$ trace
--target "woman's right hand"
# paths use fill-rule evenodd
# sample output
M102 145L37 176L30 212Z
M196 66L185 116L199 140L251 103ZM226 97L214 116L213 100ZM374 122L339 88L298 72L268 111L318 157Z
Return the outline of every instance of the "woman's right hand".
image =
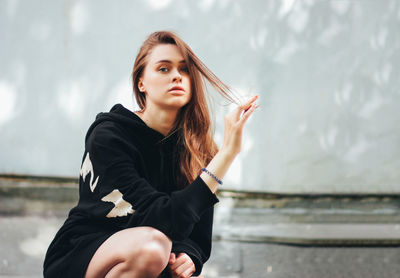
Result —
M234 157L240 152L241 148L242 140L243 128L247 120L250 116L255 110L258 106L255 102L259 96L255 94L255 96L229 113L225 117L224 141L221 151Z

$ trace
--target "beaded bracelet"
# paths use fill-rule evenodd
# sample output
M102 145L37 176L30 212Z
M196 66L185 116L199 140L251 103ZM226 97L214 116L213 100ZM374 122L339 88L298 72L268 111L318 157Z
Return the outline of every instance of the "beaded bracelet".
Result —
M202 168L202 171L206 172L208 174L213 178L221 185L224 183L219 179L212 173L205 168Z

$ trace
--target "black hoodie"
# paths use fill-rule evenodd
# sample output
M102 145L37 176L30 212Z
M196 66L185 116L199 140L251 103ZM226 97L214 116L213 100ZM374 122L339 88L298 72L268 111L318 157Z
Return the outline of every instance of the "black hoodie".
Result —
M199 176L190 184L181 189L177 188L177 177L180 173L179 168L179 136L177 132L167 137L146 125L136 114L125 108L121 104L117 104L107 113L99 113L87 133L85 140L85 150L82 161L79 184L79 203L70 211L67 219L56 235L49 247L44 263L44 277L83 277L91 258L96 250L109 236L122 229L140 226L151 226L166 234L173 242L172 253L187 253L195 263L196 269L195 275L200 274L203 264L210 257L213 215L213 206L218 200Z

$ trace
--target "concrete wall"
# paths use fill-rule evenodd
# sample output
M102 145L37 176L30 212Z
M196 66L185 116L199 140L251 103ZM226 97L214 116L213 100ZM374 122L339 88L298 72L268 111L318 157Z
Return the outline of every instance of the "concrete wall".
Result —
M140 1L120 0L116 1L0 0L0 173L64 176L78 176L86 130L98 112L109 110L113 104L119 102L133 110L130 82L130 74L134 59L140 45L147 35L154 31L164 29L176 31L217 75L243 95L254 93L260 94L260 108L246 126L243 150L225 178L226 188L283 192L374 192L383 193L400 192L400 78L400 5L398 0L338 0L204 1L165 0ZM216 106L217 130L215 138L220 145L223 135L223 115L233 107Z

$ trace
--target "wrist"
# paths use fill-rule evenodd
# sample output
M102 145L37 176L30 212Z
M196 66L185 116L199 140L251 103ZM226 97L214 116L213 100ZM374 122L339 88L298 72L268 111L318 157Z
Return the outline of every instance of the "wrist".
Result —
M217 154L223 158L223 160L224 160L228 162L232 162L236 156L236 155L237 154L232 151L226 148L222 147L218 152Z

